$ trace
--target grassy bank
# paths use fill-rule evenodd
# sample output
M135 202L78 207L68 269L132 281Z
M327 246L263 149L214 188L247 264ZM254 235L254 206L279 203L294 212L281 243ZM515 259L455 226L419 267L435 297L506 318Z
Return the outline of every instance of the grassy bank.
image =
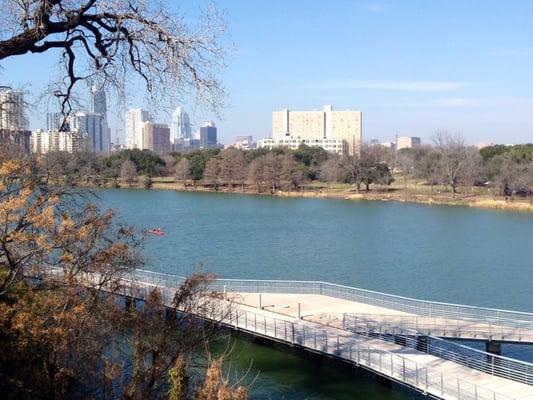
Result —
M469 207L509 211L533 212L533 201L522 197L506 198L494 195L493 189L485 187L461 188L454 199L450 190L441 186L432 188L421 181L409 180L406 185L399 179L389 187L373 186L369 192L363 189L358 194L352 185L338 183L330 185L319 182L308 184L298 191L277 191L273 194L268 191L257 192L255 188L247 185L244 191L239 187L235 187L231 190L224 186L215 191L213 187L199 184L195 186L174 181L173 177L155 177L153 181L152 189L159 190L170 190L196 192L208 192L231 193L254 195L266 195L282 197L328 198L361 201L393 201L406 202L429 205L444 205ZM137 184L130 187L137 189L143 189L143 177L139 177ZM130 188L126 185L122 185L123 188Z

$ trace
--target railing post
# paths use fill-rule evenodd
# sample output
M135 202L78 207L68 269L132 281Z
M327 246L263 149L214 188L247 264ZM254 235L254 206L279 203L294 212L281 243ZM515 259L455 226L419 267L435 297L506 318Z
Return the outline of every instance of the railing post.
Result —
M274 338L277 338L277 332L276 319L274 319Z
M227 286L225 285L223 286L224 300L227 300Z
M260 292L259 294L259 308L261 311L262 307L262 296Z
M302 319L301 316L301 304L299 301L298 306L298 319Z
M402 357L402 363L403 375L403 379L404 383L406 381L405 376L406 378L405 360L404 357L403 359Z
M441 396L444 396L443 379L443 374L441 371Z

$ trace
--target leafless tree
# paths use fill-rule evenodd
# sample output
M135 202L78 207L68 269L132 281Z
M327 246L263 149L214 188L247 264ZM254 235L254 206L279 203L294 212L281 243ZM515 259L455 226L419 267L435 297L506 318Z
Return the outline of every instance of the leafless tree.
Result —
M190 164L189 160L185 157L182 157L179 161L175 166L175 177L176 181L181 181L185 183L189 178L190 180Z
M83 81L96 82L119 95L125 94L127 83L139 79L143 82L147 93L152 99L173 98L191 92L215 106L220 102L223 91L216 75L217 70L223 63L225 49L219 42L225 26L212 6L199 19L202 25L195 27L185 24L186 19L181 15L176 15L176 6L173 1L125 0L0 0L0 60L29 53L57 52L61 67L60 77L56 84L55 96L60 100L61 110L66 115L72 110L74 86Z
M436 149L440 155L441 166L444 179L444 181L451 187L453 196L455 199L461 175L465 169L467 157L467 149L464 137L460 134L451 134L446 131L437 131L433 139Z
M301 164L297 163L294 159L291 154L285 154L281 161L281 178L287 182L288 186L289 192L293 189L299 189L305 175Z
M431 193L433 194L434 190L434 186L442 181L443 175L441 171L442 164L440 158L441 157L440 153L431 148L428 148L428 151L423 154L416 162L414 169L414 173L415 177L425 180L431 187Z
M264 178L268 183L271 189L271 193L274 194L278 188L281 178L281 160L279 155L275 155L273 152L269 152L269 153L265 155L263 160L264 166Z
M362 172L362 165L361 158L360 154L355 154L351 156L346 156L342 158L341 163L342 168L345 170L350 180L355 186L357 193L360 193L361 186L363 177Z
M459 181L466 189L471 191L473 190L473 186L481 180L484 175L482 158L480 154L478 149L474 147L468 147L466 151L466 156L461 174L459 176Z
M246 161L242 151L235 148L229 148L221 152L221 158L220 167L221 179L227 182L229 189L231 190L234 184L244 185Z
M168 177L174 175L175 171L176 160L173 156L169 154L166 154L162 156L162 158L165 162L165 173Z
M319 175L321 180L327 182L329 190L331 187L331 183L336 182L342 179L343 175L343 170L341 166L341 162L340 158L336 155L330 155L327 160L323 162L320 166L320 170Z
M413 175L415 165L415 161L414 156L410 150L411 149L403 149L397 152L397 167L403 179L404 185L404 194L406 197L408 192L407 189L407 182L409 177Z
M220 159L217 157L213 157L208 159L205 166L204 175L204 180L207 184L212 185L215 190L217 190L220 182Z
M249 183L255 185L258 193L261 193L262 183L266 181L265 166L265 160L263 156L260 157L256 158L248 165L247 172L247 179Z
M135 182L136 182L138 174L137 175L137 170L135 165L131 160L127 159L127 160L123 161L121 165L120 175L123 182L127 183L129 187L132 187Z

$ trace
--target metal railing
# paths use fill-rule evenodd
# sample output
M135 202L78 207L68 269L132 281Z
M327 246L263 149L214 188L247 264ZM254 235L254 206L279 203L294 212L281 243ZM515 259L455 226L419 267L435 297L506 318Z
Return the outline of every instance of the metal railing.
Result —
M400 296L319 281L262 280L222 279L216 279L211 285L212 290L219 291L255 293L320 294L342 299L417 315L438 318L455 319L488 322L495 324L509 327L526 329L533 326L533 313L497 309L413 299ZM143 270L136 270L135 275L138 279L156 284L173 285L179 285L185 278L173 275Z
M198 315L202 318L233 328L289 344L294 345L350 362L401 383L438 398L454 398L460 400L517 400L512 397L474 383L457 375L452 375L412 360L399 354L380 348L378 342L370 341L361 336L345 331L341 333L337 329L317 328L304 323L291 320L271 317L264 314L235 308L235 304L227 301L220 300L218 306L214 306L208 314ZM138 298L146 298L155 283L138 282L135 286L131 287L128 294ZM162 290L163 298L170 306L175 288L165 287L159 281L158 285Z
M379 314L357 313L358 318L378 321L396 327L418 331L420 333L440 337L446 337L460 339L475 339L514 342L526 342L533 343L533 324L523 323L517 327L513 327L497 324L490 320L486 321L482 321L471 319L448 319L432 317L401 315L391 315Z
M496 376L527 384L533 384L533 364L481 351L415 330L397 326L387 321L378 321L365 316L346 313L343 317L343 328L354 333L370 338L378 339L390 342L447 360Z

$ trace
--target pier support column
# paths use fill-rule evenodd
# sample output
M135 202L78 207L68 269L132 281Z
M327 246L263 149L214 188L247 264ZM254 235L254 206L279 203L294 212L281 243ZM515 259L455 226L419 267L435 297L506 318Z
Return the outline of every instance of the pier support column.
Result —
M501 341L500 341L491 340L486 342L486 352L489 353L497 355L501 355Z
M137 304L137 300L135 298L127 296L125 296L124 299L125 305L125 309L136 309Z
M417 336L416 341L416 350L426 353L428 352L428 350L429 338L426 336Z
M168 322L172 322L176 320L176 311L173 309L165 307L164 312L164 316L166 321Z

